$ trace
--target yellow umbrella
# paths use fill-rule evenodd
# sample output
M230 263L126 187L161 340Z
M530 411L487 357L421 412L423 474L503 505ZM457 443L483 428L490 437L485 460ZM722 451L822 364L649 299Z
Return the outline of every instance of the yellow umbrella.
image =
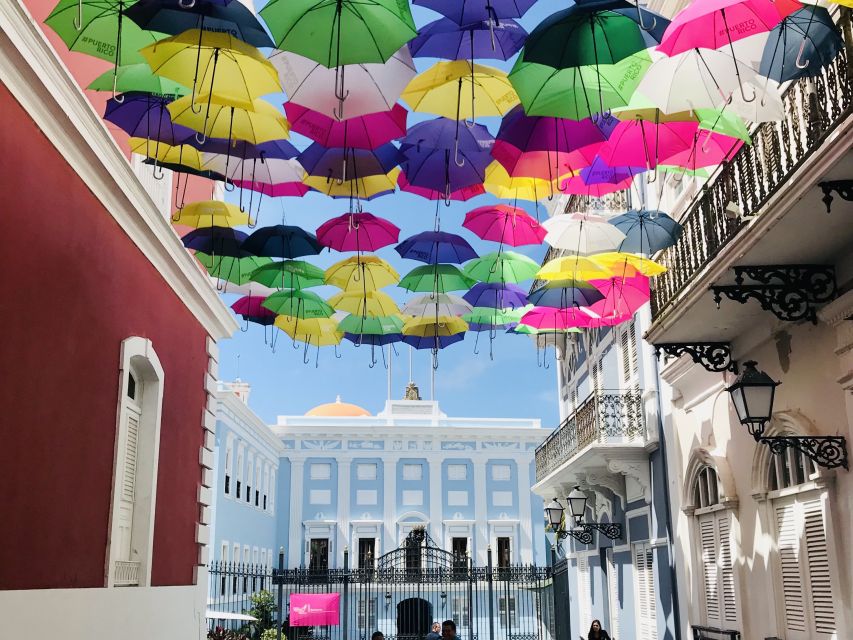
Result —
M350 257L338 262L327 269L325 273L325 283L338 287L345 291L372 291L399 283L400 276L389 263L377 256L369 255Z
M338 310L345 311L354 315L366 317L384 317L400 314L400 309L391 297L382 291L374 290L363 292L350 291L337 294L328 299L327 303Z
M252 110L255 99L266 94L282 92L277 72L273 66L258 49L227 33L192 29L160 41L139 50L154 72L193 89L189 102L204 101Z
M407 317L402 330L402 334L420 337L450 336L467 331L468 327L468 323L461 318L456 316L440 316L434 317L422 316L420 317Z
M853 0L828 0L831 2L853 9Z
M596 261L597 256L593 257L586 257L571 255L550 260L541 267L535 276L543 280L586 280L611 278L614 274L611 269Z
M495 160L486 169L484 179L484 188L490 193L501 199L516 199L536 201L552 196L557 192L560 181L573 175L570 171L551 181L546 179L533 177L511 177L501 163Z
M343 337L343 332L338 331L337 322L332 318L299 318L295 316L280 315L274 321L275 325L295 340L316 346L325 346L339 344Z
M289 123L279 111L265 100L255 99L251 110L215 104L210 105L209 117L204 113L194 111L194 105L190 96L185 96L167 105L173 123L184 125L209 137L244 140L255 144L289 137Z
M303 180L304 184L324 194L335 197L348 197L369 199L382 193L394 191L397 185L397 178L400 172L400 168L396 167L386 175L375 175L346 180L342 183L324 176L308 176Z
M230 227L249 224L248 214L242 213L236 205L214 200L195 202L188 204L176 213L175 222L179 220L180 224L198 228L215 226Z
M666 271L666 267L650 259L632 254L620 252L608 252L590 256L595 262L611 270L612 274L619 277L629 277L638 273L647 276L654 276L662 274Z
M519 103L519 98L508 79L507 74L495 68L472 63L466 60L438 62L426 71L413 78L402 94L402 98L408 103L413 110L456 119L474 119L475 115L488 116L502 116Z
M201 171L202 159L200 152L195 148L189 145L171 145L147 138L130 137L129 142L131 152L151 158L162 164L181 165L194 170Z

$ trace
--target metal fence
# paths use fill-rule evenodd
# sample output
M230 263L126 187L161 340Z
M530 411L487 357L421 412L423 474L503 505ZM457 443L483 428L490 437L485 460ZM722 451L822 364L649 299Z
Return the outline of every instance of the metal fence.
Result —
M460 640L555 640L553 587L550 567L495 565L489 549L487 566L474 566L469 557L460 557L436 547L424 532L417 530L406 539L403 546L372 561L369 557L362 567L349 568L349 554L345 553L344 567L339 569L279 569L222 563L211 563L208 609L223 613L223 618L209 620L210 625L236 629L247 624L244 620L227 618L225 614L241 616L250 612L252 595L263 589L271 591L276 602L281 602L280 619L289 640L368 640L374 631L382 631L387 640L423 640L435 621L454 620ZM341 597L340 625L296 628L289 625L289 596L294 593L339 593Z

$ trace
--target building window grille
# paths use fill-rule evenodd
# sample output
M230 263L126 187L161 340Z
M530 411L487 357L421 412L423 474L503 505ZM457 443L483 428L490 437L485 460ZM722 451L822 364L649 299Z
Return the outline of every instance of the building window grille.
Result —
M236 486L236 497L239 499L241 496L241 481L237 479Z

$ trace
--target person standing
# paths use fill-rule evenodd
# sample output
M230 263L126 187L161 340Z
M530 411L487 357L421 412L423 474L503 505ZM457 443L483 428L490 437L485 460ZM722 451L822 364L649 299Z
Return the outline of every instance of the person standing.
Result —
M456 626L455 622L451 619L444 621L441 626L441 640L460 640L456 633Z
M430 632L426 636L425 640L441 640L441 624L437 621L432 624Z
M612 640L607 631L603 629L599 620L596 619L592 621L592 623L586 640Z

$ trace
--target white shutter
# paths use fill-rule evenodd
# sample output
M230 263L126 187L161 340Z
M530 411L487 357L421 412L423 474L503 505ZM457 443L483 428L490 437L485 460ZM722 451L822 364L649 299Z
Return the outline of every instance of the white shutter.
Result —
M715 529L716 519L714 514L707 514L699 517L699 533L701 549L704 596L707 625L721 627L719 590L718 592L718 577L717 538Z
M656 598L654 584L654 561L653 548L647 544L640 544L634 546L634 561L635 585L637 608L637 624L638 630L637 637L643 640L658 640L656 617Z
M780 565L785 617L785 631L805 632L806 626L799 561L799 539L795 503L778 504L775 509L778 530L777 539Z
M606 552L609 610L610 612L609 631L612 638L620 637L619 618L620 620L619 585L617 569L614 561L612 548L608 548Z
M825 634L832 635L836 629L830 572L821 502L818 498L802 504L803 517L805 554L808 561L808 575L804 576L810 589L811 597L811 609L814 613L814 622L813 627L818 634Z
M139 422L140 414L129 408L128 407L127 411L126 428L123 467L122 472L121 495L122 500L133 502L135 495L135 490L138 452Z
M578 556L578 589L579 611L580 618L579 623L582 632L590 627L592 622L591 601L591 591L589 567L589 560L587 555Z
M732 557L730 527L730 515L728 511L717 514L717 528L719 543L719 563L720 585L719 592L721 596L722 613L724 625L737 625L737 609L734 580L734 571Z

